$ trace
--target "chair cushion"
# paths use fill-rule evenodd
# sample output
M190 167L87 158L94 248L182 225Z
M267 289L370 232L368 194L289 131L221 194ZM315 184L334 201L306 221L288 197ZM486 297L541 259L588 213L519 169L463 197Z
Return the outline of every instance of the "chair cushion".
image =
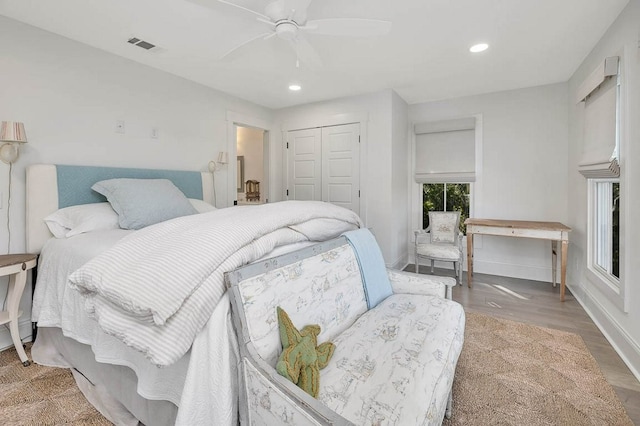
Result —
M439 297L410 294L394 294L360 317L350 328L333 340L336 346L332 362L320 372L320 388L318 399L330 408L355 424L440 425L444 416L458 358L463 345L465 316L460 304Z
M457 231L456 226L457 220L459 213L457 212L439 212L436 214L430 214L429 216L431 232L431 241L438 243L454 243Z
M417 253L419 256L423 256L438 260L460 261L460 249L457 246L449 245L419 244L417 246Z

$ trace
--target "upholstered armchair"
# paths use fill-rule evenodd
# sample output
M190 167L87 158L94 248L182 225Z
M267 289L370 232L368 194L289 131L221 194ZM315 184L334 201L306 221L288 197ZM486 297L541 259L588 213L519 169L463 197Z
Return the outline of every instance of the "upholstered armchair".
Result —
M429 211L429 226L423 230L415 231L415 272L419 273L420 260L430 260L431 264L431 273L434 273L434 265L435 261L440 261L453 262L455 275L459 284L461 284L463 255L462 244L462 234L459 229L460 217L460 212L456 211L448 212L441 212Z

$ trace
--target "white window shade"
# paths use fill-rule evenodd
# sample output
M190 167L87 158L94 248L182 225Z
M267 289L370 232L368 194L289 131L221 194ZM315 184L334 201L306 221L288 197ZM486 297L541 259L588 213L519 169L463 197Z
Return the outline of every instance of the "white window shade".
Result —
M618 86L617 79L618 57L611 57L606 60L585 82L581 88L579 97L586 96L579 102L583 102L584 124L583 153L579 166L579 172L588 178L606 178L619 177L620 172L618 162L617 144L618 102ZM615 63L616 74L611 75L611 70ZM594 89L587 93L590 88Z
M470 119L452 120L438 122L417 124L414 128L416 134L415 181L419 183L465 183L475 181L475 118Z

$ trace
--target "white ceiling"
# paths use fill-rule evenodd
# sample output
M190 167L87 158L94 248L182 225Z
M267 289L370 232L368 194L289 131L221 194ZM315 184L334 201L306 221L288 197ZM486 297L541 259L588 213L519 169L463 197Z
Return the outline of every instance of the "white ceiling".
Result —
M308 35L309 40L320 54L325 66L313 71L303 66L296 70L294 54L283 41L275 37L250 44L225 61L218 58L237 44L264 31L266 27L242 11L212 0L0 0L0 14L188 79L270 108L278 108L392 88L410 104L427 101L534 86L566 81L626 5L627 0L314 0L308 10L308 18L356 17L389 20L393 26L389 35L370 38L355 38ZM126 42L132 35L153 43L164 49L158 52L146 51ZM232 0L241 5L262 12L268 0ZM480 54L469 54L468 47L480 41L490 43L490 49ZM294 94L286 88L293 78L302 82L303 90Z

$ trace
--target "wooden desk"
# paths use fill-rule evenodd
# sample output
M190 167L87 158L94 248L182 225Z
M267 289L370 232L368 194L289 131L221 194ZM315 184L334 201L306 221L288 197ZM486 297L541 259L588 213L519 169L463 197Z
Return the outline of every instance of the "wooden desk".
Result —
M474 235L485 235L519 237L551 240L552 252L552 272L553 276L552 280L554 288L556 285L557 243L560 241L562 245L561 258L561 277L560 300L564 302L565 296L566 274L568 243L568 234L572 229L559 222L546 222L503 220L468 218L465 222L467 234L467 239L468 287L472 287L473 263L473 241Z

